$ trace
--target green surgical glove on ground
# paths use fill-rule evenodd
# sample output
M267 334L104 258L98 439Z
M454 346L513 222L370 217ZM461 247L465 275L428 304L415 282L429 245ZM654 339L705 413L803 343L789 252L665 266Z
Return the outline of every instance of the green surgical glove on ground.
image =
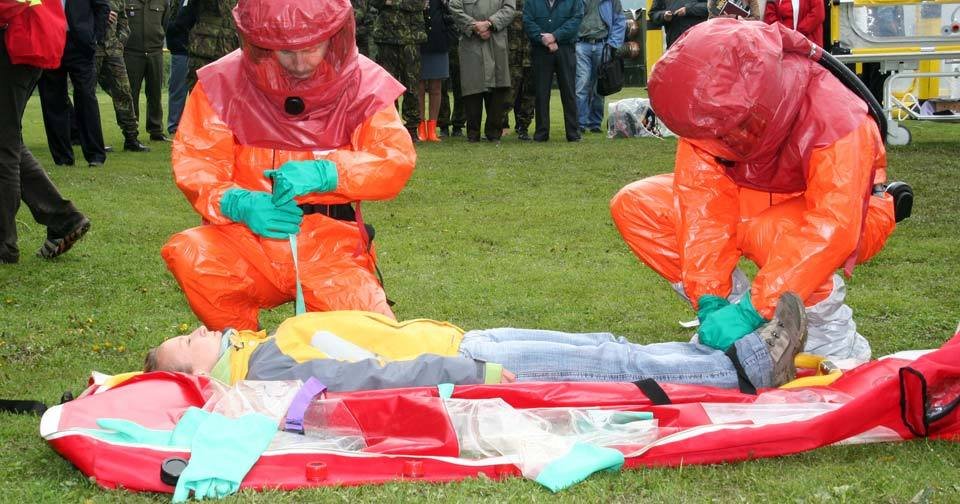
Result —
M255 234L269 238L284 239L289 235L299 233L303 212L292 200L283 205L278 206L274 204L270 193L240 189L231 189L224 194L220 203L221 213L233 221L246 224Z
M277 431L277 421L261 414L248 414L236 419L228 418L212 412L199 426L191 444L191 454L187 466L178 479L172 502L184 502L189 498L191 491L196 500L222 498L237 491L243 479L269 445Z
M755 330L767 321L754 309L748 292L738 303L730 304L714 310L701 320L701 324L698 331L699 343L720 350L725 351L737 340ZM703 307L701 304L698 316Z
M334 163L327 160L302 160L300 161L288 161L276 169L264 171L264 176L273 179L273 203L279 206L289 203L295 197L317 192L321 193L334 190L338 183L338 172Z

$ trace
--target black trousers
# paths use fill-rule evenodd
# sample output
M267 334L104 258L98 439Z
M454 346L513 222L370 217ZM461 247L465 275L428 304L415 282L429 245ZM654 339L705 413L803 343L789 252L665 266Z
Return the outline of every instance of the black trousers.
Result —
M486 110L486 119L484 123L484 136L489 140L493 141L501 139L504 117L506 112L505 105L506 97L510 90L507 86L502 88L494 88L487 92L468 95L462 97L466 119L466 130L468 139L478 140L480 136L480 125L484 107Z
M0 163L0 262L14 262L20 257L17 242L16 216L22 199L28 207L36 221L48 228L48 236L61 236L82 217L71 202L63 199L42 168L22 141L22 119L26 104L41 74L41 69L32 66L11 64L4 41L4 32L0 30L0 108Z
M94 54L80 55L68 48L58 69L44 71L39 82L39 92L48 145L55 163L69 165L74 163L74 155L71 140L71 107L68 95L67 82L68 76L73 84L73 111L76 115L81 148L86 161L103 163L106 159L99 107L96 96L97 79Z
M533 140L544 141L549 140L550 124L550 99L554 74L557 78L563 111L565 131L567 140L575 140L580 138L578 125L575 95L576 53L574 44L561 44L556 52L550 53L546 47L534 44L531 53L531 59L533 74L533 84L535 92L535 107L536 127Z
M145 82L145 92L147 105L146 130L151 135L162 135L164 131L163 120L162 93L164 77L163 56L162 49L151 53L147 53L128 51L124 51L124 60L129 80L135 115L139 123L144 122L140 113L140 93L141 87Z

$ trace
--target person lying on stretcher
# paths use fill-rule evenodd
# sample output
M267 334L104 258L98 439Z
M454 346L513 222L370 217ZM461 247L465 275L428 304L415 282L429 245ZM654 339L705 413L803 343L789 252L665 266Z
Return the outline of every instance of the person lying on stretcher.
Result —
M794 356L803 348L806 337L806 320L801 299L791 292L781 295L772 320L741 338L726 352L694 343L670 342L640 345L609 333L568 333L544 330L501 328L465 331L449 323L422 319L398 322L377 313L357 311L313 312L289 318L269 337L265 331L211 331L202 326L188 335L177 336L148 351L143 371L169 371L209 375L229 385L241 380L281 380L317 378L332 392L436 385L441 383L470 384L522 381L610 381L631 382L651 378L657 381L737 388L743 378L758 388L779 386L795 378Z

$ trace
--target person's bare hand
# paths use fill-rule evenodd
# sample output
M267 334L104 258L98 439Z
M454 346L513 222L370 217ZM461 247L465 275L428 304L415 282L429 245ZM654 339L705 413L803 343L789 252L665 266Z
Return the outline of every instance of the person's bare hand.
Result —
M686 13L686 9L685 7L681 7L674 12L674 16L675 15L679 17L684 17Z
M479 33L479 37L483 40L487 40L491 38L492 36L492 32L488 30L489 31L484 31Z
M665 11L663 15L663 19L666 21L671 21L674 15L672 11Z
M516 375L508 370L506 369L502 369L501 374L501 383L512 383L516 382Z
M552 53L557 51L559 47L557 43L555 41L547 46L550 53L551 52Z
M111 25L115 24L118 18L117 12L113 11L110 11L108 15L108 23Z

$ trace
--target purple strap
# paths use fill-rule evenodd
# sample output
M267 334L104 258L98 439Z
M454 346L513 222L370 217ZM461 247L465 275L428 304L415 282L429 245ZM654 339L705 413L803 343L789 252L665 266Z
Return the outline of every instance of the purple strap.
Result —
M292 401L285 418L284 430L289 432L304 433L303 424L303 419L306 411L314 397L326 391L327 387L314 377L310 377L298 392Z

